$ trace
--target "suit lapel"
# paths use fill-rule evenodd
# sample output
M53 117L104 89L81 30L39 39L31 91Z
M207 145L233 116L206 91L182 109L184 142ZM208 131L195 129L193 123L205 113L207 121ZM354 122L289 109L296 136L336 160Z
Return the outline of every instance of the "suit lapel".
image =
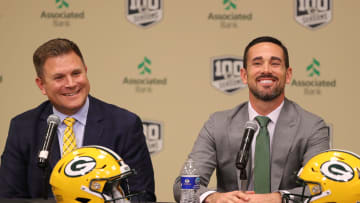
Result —
M53 149L52 152L50 159L50 164L51 168L53 168L61 157L60 154L60 149L59 145L58 136L56 136L53 141L52 145Z
M274 135L272 143L271 166L271 190L273 191L278 190L283 173L283 172L288 153L293 142L296 132L297 114L292 107L291 102L285 99L283 107L281 111L275 128Z
M86 124L85 128L83 146L91 145L95 145L99 144L99 141L102 135L103 130L103 126L101 123L103 119L103 113L100 108L97 100L89 95L89 107Z

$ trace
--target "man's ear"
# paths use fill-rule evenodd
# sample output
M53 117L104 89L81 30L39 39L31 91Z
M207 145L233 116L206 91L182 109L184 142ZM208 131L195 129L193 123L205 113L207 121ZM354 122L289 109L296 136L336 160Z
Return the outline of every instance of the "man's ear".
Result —
M291 82L292 76L292 68L290 67L289 66L286 70L286 84L289 84Z
M35 81L37 85L41 91L43 95L46 95L46 91L44 87L44 83L43 79L42 79L39 77L38 76L35 80Z
M245 68L241 68L240 71L241 78L243 83L246 84L247 84L247 70Z

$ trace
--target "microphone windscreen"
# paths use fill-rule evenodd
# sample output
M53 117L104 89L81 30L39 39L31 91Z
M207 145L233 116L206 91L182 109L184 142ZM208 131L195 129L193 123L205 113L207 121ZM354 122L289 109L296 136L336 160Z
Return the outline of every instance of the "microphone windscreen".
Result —
M249 121L247 121L245 125L245 129L250 128L251 128L255 131L257 131L258 127L257 123L253 120Z
M58 116L54 114L53 114L49 116L47 120L47 123L50 124L52 122L57 124L55 125L59 125L61 121L60 120L59 116Z

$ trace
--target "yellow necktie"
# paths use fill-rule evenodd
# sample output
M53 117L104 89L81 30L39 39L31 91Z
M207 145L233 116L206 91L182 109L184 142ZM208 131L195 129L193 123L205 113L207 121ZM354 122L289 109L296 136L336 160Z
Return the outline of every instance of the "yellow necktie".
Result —
M64 122L66 126L67 126L64 132L63 143L63 155L65 155L70 152L76 149L76 141L75 136L73 130L73 124L75 123L75 119L70 117L68 117L64 119Z

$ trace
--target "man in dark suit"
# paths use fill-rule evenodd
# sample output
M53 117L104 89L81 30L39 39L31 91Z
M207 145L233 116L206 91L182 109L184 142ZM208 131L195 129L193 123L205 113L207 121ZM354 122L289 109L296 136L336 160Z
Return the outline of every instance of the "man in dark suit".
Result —
M61 121L51 148L49 164L51 170L65 152L65 147L64 132L67 127L63 121L66 118L71 117L76 121L73 125L74 138L72 144L77 147L89 145L99 145L107 147L115 151L131 168L136 170L137 174L129 178L130 191L134 193L139 192L146 192L136 198L140 201L156 201L154 190L154 176L152 164L143 132L141 119L136 115L126 110L99 100L89 95L90 85L87 76L87 68L82 55L77 45L68 39L53 39L40 46L34 53L33 60L37 74L36 83L43 94L47 96L49 100L30 110L17 116L11 120L9 132L5 148L1 157L0 178L0 197L11 198L41 198L44 186L43 181L44 171L37 166L39 152L46 132L48 116L52 114L58 115ZM47 195L52 196L50 188Z
M289 64L288 49L278 40L272 37L259 37L250 42L244 51L244 67L240 71L243 82L249 86L249 101L243 103L232 109L214 113L204 125L194 145L189 157L199 165L200 187L199 191L200 201L207 203L220 202L281 203L281 194L289 192L300 193L296 175L297 171L313 156L320 152L329 148L329 135L328 128L321 118L303 109L295 103L285 98L285 84L291 83L292 69ZM240 173L236 166L236 156L242 142L245 123L250 120L257 120L260 129L262 119L267 120L267 125L263 126L261 136L259 130L255 134L250 150L250 157L247 166L247 180L240 180ZM173 186L175 201L180 201L180 179L178 176ZM207 188L211 175L216 168L217 189ZM262 154L267 148L265 159L258 158L258 154ZM263 141L265 137L267 145L258 145L259 140ZM258 153L258 148L263 152ZM263 178L267 172L267 178ZM256 178L259 175L263 177Z

